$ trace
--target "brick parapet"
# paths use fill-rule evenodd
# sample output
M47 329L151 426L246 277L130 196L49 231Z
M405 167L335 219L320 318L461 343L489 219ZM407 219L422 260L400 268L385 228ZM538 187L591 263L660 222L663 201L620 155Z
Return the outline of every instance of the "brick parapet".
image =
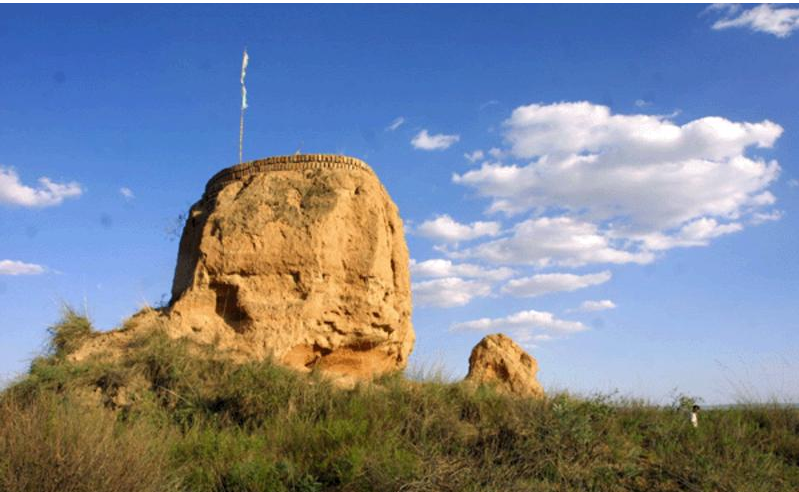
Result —
M326 169L347 169L364 171L374 174L373 170L364 162L359 159L347 156L326 154L297 154L299 155L277 156L242 163L222 170L216 174L208 181L203 198L208 199L213 197L229 183L246 179L257 174L274 171Z

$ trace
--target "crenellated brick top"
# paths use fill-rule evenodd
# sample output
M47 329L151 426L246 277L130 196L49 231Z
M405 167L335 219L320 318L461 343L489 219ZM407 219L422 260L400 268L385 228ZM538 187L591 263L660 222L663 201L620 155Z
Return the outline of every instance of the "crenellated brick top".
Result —
M347 156L326 154L300 154L285 156L275 156L243 163L221 170L210 179L205 187L204 200L213 197L228 184L235 181L246 179L256 174L274 171L323 169L344 169L361 170L374 174L373 170L364 162L359 159Z

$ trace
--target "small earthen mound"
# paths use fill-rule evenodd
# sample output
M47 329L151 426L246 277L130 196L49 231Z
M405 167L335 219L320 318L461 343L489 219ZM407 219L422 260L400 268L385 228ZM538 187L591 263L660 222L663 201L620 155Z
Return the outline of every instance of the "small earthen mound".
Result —
M485 337L473 348L469 360L469 371L465 380L475 384L490 384L503 391L522 396L543 397L543 389L536 378L538 367L536 360L526 352L510 338L502 334L493 334Z

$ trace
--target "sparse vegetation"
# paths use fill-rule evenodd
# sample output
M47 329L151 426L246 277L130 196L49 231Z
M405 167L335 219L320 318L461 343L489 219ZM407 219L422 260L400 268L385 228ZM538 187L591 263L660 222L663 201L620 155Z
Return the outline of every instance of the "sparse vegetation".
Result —
M484 387L474 390L436 377L414 382L399 374L350 390L337 389L315 374L300 375L268 363L235 364L215 357L212 350L169 339L155 331L134 341L124 356L113 361L93 360L71 363L66 355L93 332L89 321L69 310L62 321L51 329L53 351L33 361L29 374L6 389L0 397L0 490L7 491L284 491L784 491L799 491L799 409L775 404L747 405L703 411L700 428L694 430L681 406L663 407L605 397L578 398L562 393L540 400L511 398Z

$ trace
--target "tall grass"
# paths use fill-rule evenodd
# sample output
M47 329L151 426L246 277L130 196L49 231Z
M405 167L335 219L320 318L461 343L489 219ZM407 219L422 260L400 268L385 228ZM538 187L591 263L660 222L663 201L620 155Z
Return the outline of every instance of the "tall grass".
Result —
M168 450L153 428L139 425L120 425L113 414L98 407L53 394L41 396L24 404L5 394L0 404L0 491L70 492L117 492L177 490L176 483L169 482L168 471L161 466Z
M700 428L694 430L681 406L657 407L638 401L605 397L577 398L561 392L542 399L518 399L497 393L488 387L473 388L453 382L434 368L419 368L411 381L399 373L351 390L337 389L317 375L304 376L265 362L236 364L217 358L213 350L170 339L156 331L133 342L123 357L112 361L69 362L62 352L35 360L27 377L8 388L0 397L0 483L5 491L62 490L105 490L270 491L787 491L799 491L799 410L779 405L748 405L703 412ZM82 325L83 321L67 316L62 323ZM40 463L38 473L24 463ZM129 478L133 475L148 477L139 483Z

